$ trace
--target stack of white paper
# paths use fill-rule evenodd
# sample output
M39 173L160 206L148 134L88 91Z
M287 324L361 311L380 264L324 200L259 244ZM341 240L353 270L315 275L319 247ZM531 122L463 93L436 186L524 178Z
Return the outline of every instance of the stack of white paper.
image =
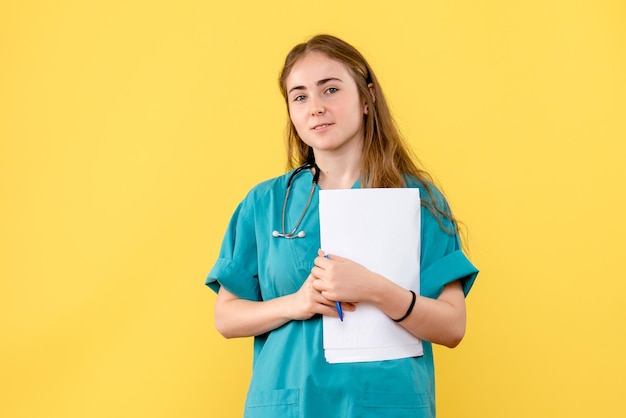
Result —
M419 294L420 216L420 205L419 188L399 188L395 189L368 189L320 190L319 203L321 245L324 252L348 258ZM421 341L373 306L360 302L355 312L348 312L342 322L336 317L323 317L325 359L330 363L361 362L419 356L423 354Z

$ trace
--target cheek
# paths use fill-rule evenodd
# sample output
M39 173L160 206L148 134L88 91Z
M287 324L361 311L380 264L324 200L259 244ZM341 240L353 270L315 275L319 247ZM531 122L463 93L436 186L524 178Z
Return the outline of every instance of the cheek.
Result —
M290 109L289 116L290 119L292 123L295 127L296 129L299 133L306 121L302 113L299 109Z
M367 106L360 102L351 102L346 108L351 110L345 112L345 116L346 120L349 120L351 124L356 124L360 125L364 123L364 117L367 112Z

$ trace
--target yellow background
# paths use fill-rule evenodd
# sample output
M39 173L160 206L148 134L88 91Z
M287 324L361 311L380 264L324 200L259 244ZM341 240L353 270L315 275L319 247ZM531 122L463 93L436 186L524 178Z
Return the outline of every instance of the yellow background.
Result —
M275 79L288 48L318 32L332 32L359 47L377 71L402 130L427 167L440 182L458 216L468 225L470 256L482 272L469 298L468 334L457 350L436 349L439 417L613 417L626 415L623 399L626 382L625 224L626 202L626 4L622 1L337 1L172 1L4 0L0 7L0 417L240 417L251 366L251 340L224 340L212 327L212 308L216 296L203 285L234 207L253 184L284 171L283 129L286 115Z

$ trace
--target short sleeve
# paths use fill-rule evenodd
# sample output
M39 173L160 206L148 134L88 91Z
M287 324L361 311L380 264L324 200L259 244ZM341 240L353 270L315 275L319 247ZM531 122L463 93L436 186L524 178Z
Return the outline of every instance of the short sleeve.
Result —
M260 290L258 280L258 265L256 245L256 237L254 225L254 205L250 205L247 199L238 206L231 219L223 240L218 259L207 276L206 285L216 292L221 286L238 297L250 300L261 300Z
M468 294L474 283L478 273L477 269L462 251L459 238L453 226L449 221L436 218L428 208L422 207L422 233L420 293L424 296L436 298L441 294L445 285L460 279L465 295ZM442 195L436 196L441 199L438 203L449 210L446 202Z

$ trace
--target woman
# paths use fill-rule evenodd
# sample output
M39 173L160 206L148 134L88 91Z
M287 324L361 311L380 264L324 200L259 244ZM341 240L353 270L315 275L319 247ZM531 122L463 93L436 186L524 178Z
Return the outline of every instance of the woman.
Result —
M235 211L224 239L219 258L207 278L207 284L218 293L215 308L215 325L226 338L254 336L254 368L245 408L245 417L435 417L434 373L431 343L454 347L462 340L465 330L465 297L478 273L460 249L456 223L442 195L434 186L428 174L417 167L401 138L391 116L378 80L362 55L352 46L333 36L320 35L293 48L287 56L279 81L289 112L288 157L290 168L302 167L253 187ZM327 257L319 250L318 189L343 189L360 187L419 187L422 198L421 255L420 296L338 254ZM341 301L347 319L361 302L371 304L423 341L424 355L417 357L372 362L327 364L324 355L322 337L322 315L338 317L335 301Z

